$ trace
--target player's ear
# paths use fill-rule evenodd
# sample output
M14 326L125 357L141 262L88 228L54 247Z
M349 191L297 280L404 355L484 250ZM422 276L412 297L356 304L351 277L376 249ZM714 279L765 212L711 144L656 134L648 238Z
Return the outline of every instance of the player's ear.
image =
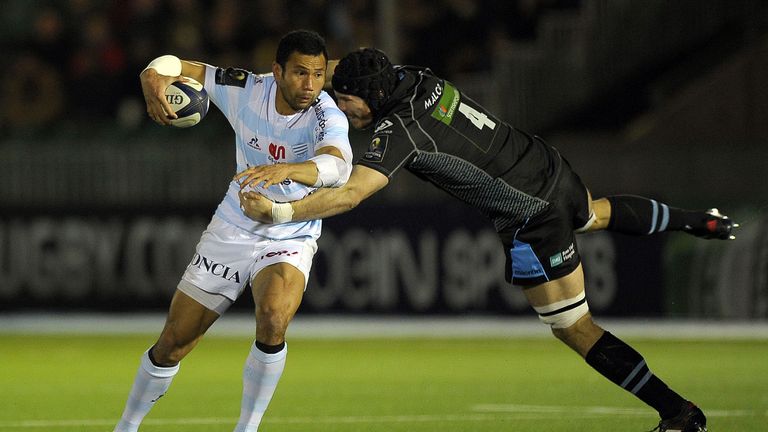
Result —
M283 78L282 74L283 70L280 64L276 62L273 62L272 67L272 72L274 77L282 79Z

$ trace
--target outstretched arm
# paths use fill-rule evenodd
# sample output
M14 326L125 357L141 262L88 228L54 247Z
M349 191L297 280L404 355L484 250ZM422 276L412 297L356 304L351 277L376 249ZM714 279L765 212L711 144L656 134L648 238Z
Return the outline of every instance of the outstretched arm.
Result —
M359 165L355 165L348 181L343 187L332 189L323 188L299 201L278 204L273 202L256 192L240 192L240 202L245 214L252 219L266 223L282 223L290 221L298 221L319 219L347 212L388 184L388 177L376 170Z

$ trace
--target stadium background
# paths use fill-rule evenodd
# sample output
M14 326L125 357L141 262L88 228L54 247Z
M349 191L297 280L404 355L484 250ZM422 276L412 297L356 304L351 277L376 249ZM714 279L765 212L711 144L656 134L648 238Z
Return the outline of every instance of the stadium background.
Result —
M764 179L768 150L768 5L758 0L546 0L488 1L451 0L343 1L130 0L112 1L41 1L7 0L0 15L0 43L4 52L0 105L0 312L113 312L162 311L234 169L231 130L216 109L200 125L188 130L163 129L146 119L137 76L149 60L166 52L223 66L241 66L261 73L269 70L277 39L292 28L312 28L326 36L332 58L358 46L373 45L388 51L395 62L430 66L514 125L543 136L566 155L596 196L625 192L651 196L680 207L705 208L715 205L743 224L735 242L705 242L674 234L638 239L603 233L579 237L587 272L591 309L604 316L765 319L768 314L768 183ZM530 314L519 291L504 284L501 248L491 228L473 211L404 172L387 188L353 213L326 220L313 277L300 314L411 314L484 316ZM356 154L367 145L365 133L351 134ZM234 307L249 310L250 296L246 295Z

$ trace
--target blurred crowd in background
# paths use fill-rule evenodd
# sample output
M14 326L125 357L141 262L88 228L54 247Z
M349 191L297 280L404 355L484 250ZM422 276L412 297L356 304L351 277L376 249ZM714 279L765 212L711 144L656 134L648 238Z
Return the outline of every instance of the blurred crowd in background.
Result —
M270 71L277 41L286 32L299 28L315 29L326 38L331 56L336 58L359 46L378 46L379 4L372 0L40 0L5 0L0 18L0 40L5 64L0 92L0 131L7 135L30 133L54 126L77 128L103 122L131 130L146 121L138 78L140 72L152 58L168 53L187 59L196 59L220 66L239 66L258 72ZM579 0L395 0L398 41L396 62L428 66L443 76L486 70L492 65L493 53L510 40L535 38L537 16L545 9L577 7Z

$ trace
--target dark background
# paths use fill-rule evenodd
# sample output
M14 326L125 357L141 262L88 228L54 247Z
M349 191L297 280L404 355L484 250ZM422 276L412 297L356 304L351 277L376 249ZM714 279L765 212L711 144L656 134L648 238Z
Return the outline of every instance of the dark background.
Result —
M590 307L603 315L732 318L768 318L768 234L765 230L768 184L764 179L768 157L768 8L762 1L544 0L488 1L449 0L337 1L136 0L104 1L7 1L0 13L0 43L3 53L0 117L0 311L49 310L163 311L203 229L234 172L233 132L215 108L199 126L186 130L162 128L147 120L137 75L151 59L167 53L220 66L237 66L268 73L278 38L294 28L314 28L326 37L333 58L359 46L376 46L387 51L395 62L429 66L517 127L543 136L569 159L596 197L623 192L649 196L679 207L703 209L716 206L743 224L735 242L705 242L674 234L638 239L604 233L579 237L586 267ZM529 312L518 289L503 284L502 250L489 225L472 210L404 172L360 209L327 221L302 311L307 313L392 314L513 314ZM356 156L366 146L366 133L351 134ZM235 307L251 308L247 295Z

